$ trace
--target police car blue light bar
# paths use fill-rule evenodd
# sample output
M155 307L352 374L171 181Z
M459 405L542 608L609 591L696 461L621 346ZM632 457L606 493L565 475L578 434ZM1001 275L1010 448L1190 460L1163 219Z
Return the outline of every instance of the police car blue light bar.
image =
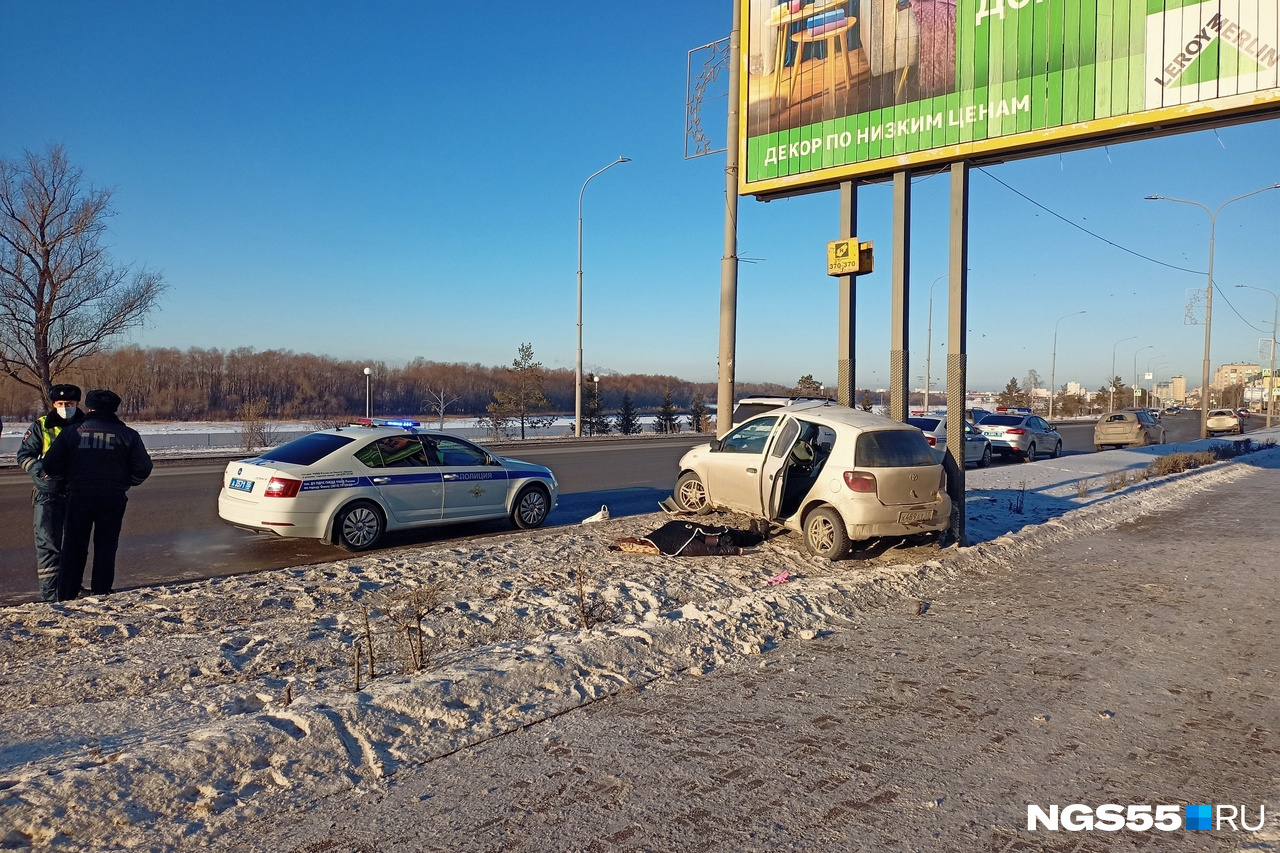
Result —
M418 428L422 423L413 420L403 419L359 418L357 423L364 426L385 426L407 428Z

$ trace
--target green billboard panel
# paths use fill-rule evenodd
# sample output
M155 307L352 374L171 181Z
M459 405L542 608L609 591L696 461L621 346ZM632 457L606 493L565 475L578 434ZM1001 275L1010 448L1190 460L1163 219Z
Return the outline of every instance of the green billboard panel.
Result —
M1280 112L1280 0L780 0L747 0L743 20L740 190L745 194L784 194L853 178L874 179L901 169L969 158L992 159L1131 136L1156 127L1162 132Z

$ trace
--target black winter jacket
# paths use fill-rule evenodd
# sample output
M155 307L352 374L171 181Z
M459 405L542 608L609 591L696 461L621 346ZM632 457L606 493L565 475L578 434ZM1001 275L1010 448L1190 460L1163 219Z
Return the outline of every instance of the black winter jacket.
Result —
M64 477L68 495L123 493L131 486L140 484L151 474L153 464L137 432L123 423L114 413L94 411L86 413L84 422L64 428L45 455L43 462L45 473Z

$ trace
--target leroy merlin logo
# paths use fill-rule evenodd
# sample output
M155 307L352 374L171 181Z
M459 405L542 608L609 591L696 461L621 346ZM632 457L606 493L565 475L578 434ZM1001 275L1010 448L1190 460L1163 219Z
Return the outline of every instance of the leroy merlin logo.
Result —
M1256 33L1251 32L1221 13L1212 16L1199 31L1192 34L1179 52L1169 58L1155 82L1166 88L1201 84L1219 79L1263 72L1264 68L1274 68L1280 58L1276 46L1265 43Z

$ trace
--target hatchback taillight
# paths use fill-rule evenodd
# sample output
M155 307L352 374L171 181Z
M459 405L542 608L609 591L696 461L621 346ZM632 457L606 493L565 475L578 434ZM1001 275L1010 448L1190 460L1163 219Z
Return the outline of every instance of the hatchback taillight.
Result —
M1027 430L1023 428L1010 428L1005 431L1007 435L1023 435L1027 433Z
M856 471L844 471L843 478L846 485L850 490L859 493L869 493L874 494L877 490L877 483L874 474L868 472Z
M296 497L303 481L290 478L272 477L268 483L264 491L264 497L270 497L291 498Z

